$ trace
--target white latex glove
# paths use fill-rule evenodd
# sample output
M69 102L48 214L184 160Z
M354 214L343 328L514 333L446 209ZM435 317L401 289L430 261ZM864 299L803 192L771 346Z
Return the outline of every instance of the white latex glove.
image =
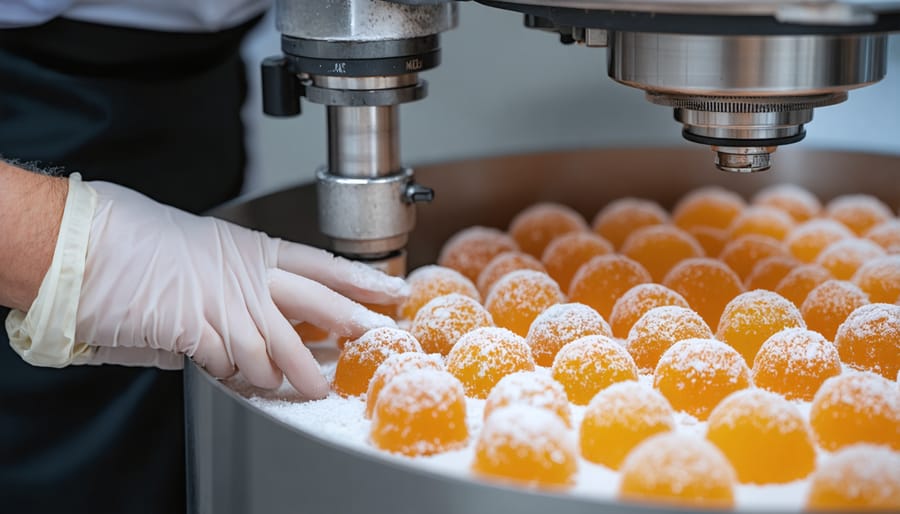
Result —
M305 321L347 337L357 337L370 328L395 325L391 319L372 312L346 297L369 303L396 303L409 293L405 281L311 247L286 242L213 218L195 216L153 201L133 191L106 182L83 183L73 175L53 262L28 313L14 311L6 321L12 345L25 360L37 365L63 366L71 363L145 365L181 368L181 355L188 355L216 377L228 377L238 369L252 384L270 389L281 385L284 375L299 392L310 398L323 397L329 388L309 350L304 345L288 320Z

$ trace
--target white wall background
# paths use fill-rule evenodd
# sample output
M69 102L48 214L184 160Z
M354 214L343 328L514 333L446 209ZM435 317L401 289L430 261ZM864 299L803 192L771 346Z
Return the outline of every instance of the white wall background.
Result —
M671 109L647 103L641 91L617 84L606 76L605 49L561 45L554 35L524 28L521 15L466 2L460 4L460 27L442 35L443 65L422 75L429 83L428 98L401 107L401 152L407 165L471 157L561 148L666 145L693 145L680 138L681 125L672 119ZM326 161L325 108L303 101L303 116L289 119L268 118L261 113L258 64L263 57L280 52L279 38L271 14L246 42L245 52L250 80L250 97L243 113L248 126L249 174L244 193L255 195L311 179L316 168ZM900 35L891 36L887 76L881 83L852 92L847 103L816 110L806 138L800 145L811 147L864 150L900 154Z

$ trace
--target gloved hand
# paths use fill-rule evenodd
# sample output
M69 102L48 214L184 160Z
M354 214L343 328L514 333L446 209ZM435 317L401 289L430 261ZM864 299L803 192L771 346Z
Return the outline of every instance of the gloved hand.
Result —
M301 394L314 399L327 395L328 387L310 351L304 346L288 320L306 321L346 337L356 337L377 326L394 326L394 322L347 298L378 304L398 303L408 292L405 281L310 247L287 242L213 218L195 216L153 201L133 191L106 182L83 183L73 175L53 262L28 313L14 311L6 321L12 345L25 360L37 365L62 366L72 363L111 363L181 368L181 354L189 356L217 377L228 377L238 369L252 384L270 389L281 385L282 373Z

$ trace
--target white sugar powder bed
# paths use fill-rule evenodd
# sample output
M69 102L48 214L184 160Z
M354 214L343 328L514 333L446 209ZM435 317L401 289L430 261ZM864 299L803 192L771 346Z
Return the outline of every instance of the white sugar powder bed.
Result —
M225 382L228 386L249 400L251 404L285 423L348 447L363 450L386 459L400 459L409 463L450 475L461 476L479 480L468 468L473 458L474 444L482 425L484 400L467 399L467 420L470 431L469 444L464 449L426 457L409 458L390 454L374 448L368 441L370 421L364 418L365 397L343 398L334 393L320 401L302 402L287 381L278 391L266 391L252 387L238 376ZM735 492L738 509L793 511L801 511L809 487L806 479L786 484L760 486L737 485ZM619 482L619 474L603 466L592 463L579 457L579 469L574 487L570 489L571 494L614 502ZM321 344L314 348L327 378L332 379L334 372L336 354L332 344ZM676 414L678 430L703 437L707 425L686 414ZM573 427L580 426L585 407L572 404ZM806 402L795 402L804 417L808 419L810 404ZM652 377L644 374L640 381L651 388ZM549 368L536 368L548 373ZM572 436L578 439L576 430Z

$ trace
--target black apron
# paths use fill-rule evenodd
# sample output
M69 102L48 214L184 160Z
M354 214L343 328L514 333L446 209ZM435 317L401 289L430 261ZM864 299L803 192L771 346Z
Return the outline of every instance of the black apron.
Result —
M160 201L193 212L201 212L237 195L242 184L245 155L240 111L246 94L245 71L239 52L241 39L257 20L216 34L181 34L129 29L58 19L38 27L0 31L0 154L6 158L39 162L42 167L63 166L64 173L81 172L85 180L108 180L136 189ZM142 368L93 366L47 369L28 366L10 349L5 331L0 328L0 510L7 512L176 513L185 511L184 436L181 373ZM8 311L0 308L0 321Z

